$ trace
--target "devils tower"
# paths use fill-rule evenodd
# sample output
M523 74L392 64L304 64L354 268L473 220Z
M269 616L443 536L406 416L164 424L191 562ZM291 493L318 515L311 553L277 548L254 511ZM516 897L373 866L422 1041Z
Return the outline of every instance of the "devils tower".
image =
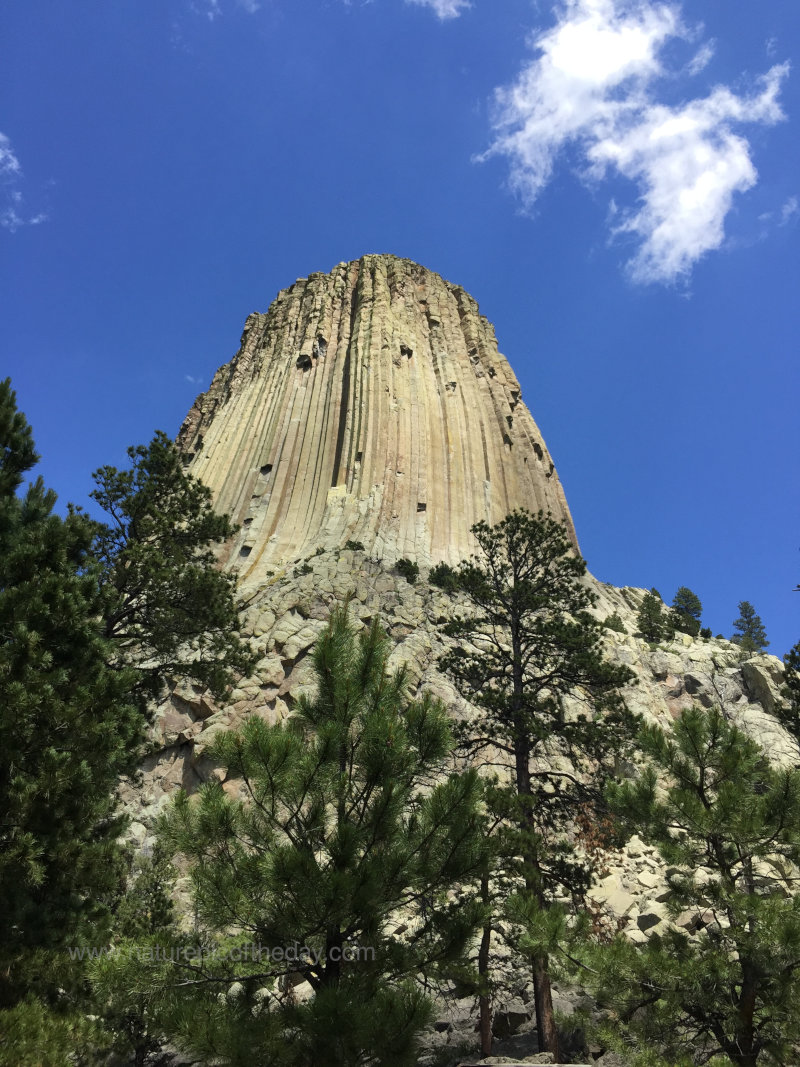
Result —
M561 484L538 428L522 399L518 381L498 347L493 328L466 291L417 264L388 255L369 255L324 274L315 273L279 293L267 313L248 316L237 355L217 372L209 390L198 398L180 430L179 445L190 460L190 471L212 489L217 507L230 514L241 529L224 562L236 565L243 581L254 582L268 566L302 558L317 550L342 548L348 541L362 544L368 553L390 561L406 556L421 563L456 562L473 550L469 528L481 519L494 524L516 507L548 511L575 533Z

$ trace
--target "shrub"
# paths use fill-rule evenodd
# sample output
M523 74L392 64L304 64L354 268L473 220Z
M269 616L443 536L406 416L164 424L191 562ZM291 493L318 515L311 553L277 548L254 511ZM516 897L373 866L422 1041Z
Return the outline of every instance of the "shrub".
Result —
M701 628L700 620L693 617L684 612L673 609L670 618L674 630L696 638L699 635Z
M395 565L395 570L411 584L416 582L419 572L419 568L417 563L405 558L400 558Z
M429 579L430 583L448 592L453 592L457 591L459 587L458 578L458 572L446 563L440 563L431 568L429 575Z

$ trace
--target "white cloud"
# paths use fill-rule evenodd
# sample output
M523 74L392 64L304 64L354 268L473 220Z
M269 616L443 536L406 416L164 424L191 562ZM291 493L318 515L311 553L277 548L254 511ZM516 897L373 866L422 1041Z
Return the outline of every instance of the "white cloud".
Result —
M21 175L21 168L18 160L11 146L9 138L0 132L0 178L7 179Z
M41 212L32 216L27 214L22 193L18 187L23 175L20 163L7 136L0 132L0 227L13 232L27 225L37 225L47 220L47 215Z
M438 17L443 20L457 17L465 10L471 6L470 0L406 0L407 3L411 3L431 8Z
M190 0L189 7L195 14L206 17L212 23L223 15L223 6L220 0ZM260 10L261 6L260 0L235 0L236 5L249 14L254 14Z
M716 43L712 40L703 45L692 58L687 68L687 74L691 76L695 76L704 70L714 57L716 50Z
M781 209L780 225L785 226L800 213L800 203L797 196L793 195L786 200Z
M496 90L495 142L482 158L499 154L509 159L511 187L529 208L552 177L556 162L571 147L587 180L599 181L614 171L632 181L638 192L637 208L617 211L613 234L633 234L641 244L628 265L634 280L668 282L686 276L701 256L723 244L725 218L736 194L750 188L758 179L747 140L733 128L744 123L772 124L783 118L777 98L789 65L774 66L748 96L738 96L722 85L708 95L679 105L659 104L654 92L658 79L668 74L659 56L667 42L694 36L682 22L678 6L646 0L564 0L555 26L530 40L536 54L512 85ZM699 48L685 72L690 75L704 69L713 57L713 43Z

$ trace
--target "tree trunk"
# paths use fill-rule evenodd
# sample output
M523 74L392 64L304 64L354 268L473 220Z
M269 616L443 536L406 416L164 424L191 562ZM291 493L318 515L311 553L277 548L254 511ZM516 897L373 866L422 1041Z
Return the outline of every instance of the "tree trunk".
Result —
M741 960L742 982L741 991L738 1008L738 1016L736 1032L736 1048L737 1056L731 1056L732 1061L741 1067L755 1067L758 1057L754 1050L755 1038L754 1016L755 1012L757 988L756 968L749 959L745 958Z
M492 929L491 919L487 917L486 923L483 927L478 956L480 1031L481 1056L486 1057L491 1056L492 1048L492 1024L491 1001L489 987L489 969L490 947ZM483 874L481 878L481 897L484 904L489 905L489 879L487 874Z
M552 1053L556 1064L560 1062L558 1034L553 1009L548 956L544 954L532 957L532 969L539 1050ZM531 798L530 747L521 722L516 722L515 727L515 770L517 791L520 796ZM525 879L528 891L534 893L541 906L545 906L540 884L534 874L539 869L532 845L526 849L523 857L527 871ZM524 834L529 834L531 842L534 834L533 814L530 810L523 814L521 828Z
M532 966L538 1039L540 1051L550 1052L553 1056L553 1063L561 1063L558 1033L555 1021L549 972L548 957L545 955L533 957Z

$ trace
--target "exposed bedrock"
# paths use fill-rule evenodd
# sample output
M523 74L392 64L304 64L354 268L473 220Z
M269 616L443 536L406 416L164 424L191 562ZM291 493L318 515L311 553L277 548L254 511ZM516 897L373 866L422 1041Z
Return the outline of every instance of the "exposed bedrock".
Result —
M505 357L499 353L493 328L466 291L411 261L373 254L324 274L313 274L281 292L266 313L249 315L237 355L217 372L209 390L198 398L179 432L179 445L190 458L190 470L212 489L218 508L231 513L241 530L227 557L247 584L257 583L270 565L302 558L317 549L341 548L348 540L362 543L371 556L392 560L405 556L422 563L460 560L474 548L469 528L480 519L494 524L515 507L549 511L575 534L562 487L539 430L521 398L520 387Z

